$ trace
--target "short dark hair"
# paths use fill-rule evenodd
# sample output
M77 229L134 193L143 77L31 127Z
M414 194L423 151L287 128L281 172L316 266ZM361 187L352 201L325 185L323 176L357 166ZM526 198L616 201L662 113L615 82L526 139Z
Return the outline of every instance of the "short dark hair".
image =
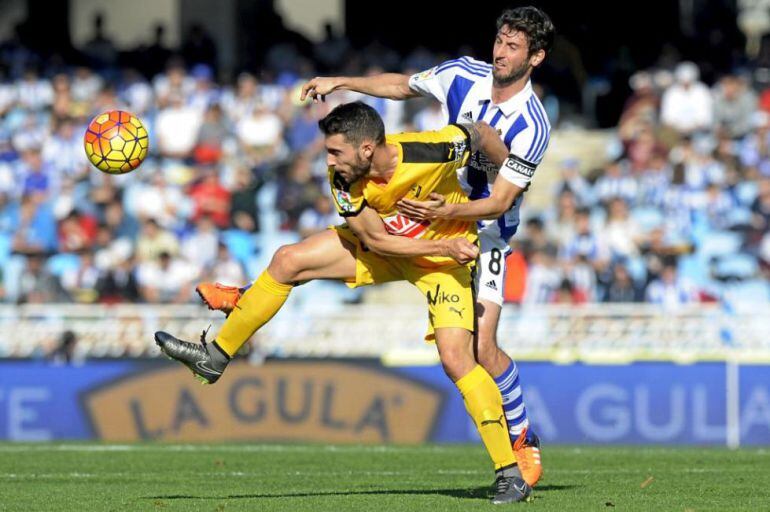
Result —
M339 105L318 122L319 129L327 136L338 134L344 135L347 141L357 146L366 139L372 139L377 145L385 142L385 131L384 124L380 116L374 108L360 101Z
M538 8L531 6L527 6L504 10L497 20L497 30L500 31L506 24L511 30L522 32L527 35L528 45L528 53L530 56L542 49L549 53L553 44L555 29L550 17Z

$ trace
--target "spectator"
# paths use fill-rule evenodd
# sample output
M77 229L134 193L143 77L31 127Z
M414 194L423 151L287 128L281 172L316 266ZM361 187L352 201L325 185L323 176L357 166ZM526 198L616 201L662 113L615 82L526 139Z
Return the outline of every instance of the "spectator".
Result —
M163 24L159 23L154 26L153 35L154 33L153 41L143 52L143 58L148 77L152 77L162 72L168 60L171 56L171 50L166 46L165 39L166 29Z
M530 255L528 263L527 277L523 302L526 304L543 304L548 303L561 283L561 276L555 265L553 255L543 251L535 251Z
M310 161L307 156L299 155L292 162L284 179L279 184L277 195L280 199L275 206L285 214L284 229L295 229L301 213L314 204L319 195L323 194L321 186L312 175Z
M166 252L160 252L156 259L147 261L140 264L137 270L137 281L142 299L146 302L155 303L185 303L191 300L195 281L198 277L199 271L195 266Z
M301 237L305 238L311 235L324 231L331 225L335 225L339 223L339 216L333 207L330 198L324 195L319 195L316 199L312 207L306 208L299 217L297 229Z
M182 46L182 55L186 62L193 64L206 64L215 70L217 66L217 49L215 43L211 37L200 23L193 23L190 27Z
M659 279L653 280L648 286L646 292L646 301L650 303L661 305L668 310L696 302L698 298L696 289L690 282L678 276L676 262L669 262L665 263Z
M714 91L714 120L717 130L724 131L731 139L739 139L747 135L752 129L752 116L757 111L758 103L757 95L748 88L743 78L736 75L726 75L718 83Z
M103 70L113 67L117 62L117 51L111 39L106 36L104 32L104 14L100 12L94 15L93 22L94 34L91 40L86 43L83 51L89 59L92 66L98 69Z
M591 227L590 212L588 209L579 209L576 214L575 219L575 233L571 240L566 244L562 246L560 258L567 261L579 258L584 258L588 261L592 262L596 265L606 263L609 259L610 255L608 249L601 238L594 233Z
M273 159L280 149L280 143L283 131L283 122L278 115L264 107L259 107L254 109L250 116L242 118L235 127L236 136L243 152L248 156L254 165Z
M190 157L197 141L199 132L202 122L202 112L196 108L186 105L184 97L177 93L173 93L168 96L168 107L159 111L155 127L158 145L158 150L161 156L181 159Z
M208 280L217 282L231 286L239 286L247 280L243 267L231 254L225 244L219 243L217 250L217 254L215 259L209 266L207 272Z
M189 215L191 197L183 193L180 187L169 185L162 172L155 172L151 178L151 183L136 185L133 190L134 194L131 201L123 203L135 209L130 213L139 218L153 218L166 228L173 228L183 223L184 219Z
M181 244L181 253L187 255L188 259L198 267L203 268L210 266L217 257L219 242L219 233L211 216L203 215L194 220L195 225L194 230Z
M130 258L126 258L117 261L107 270L102 274L96 284L96 289L99 295L101 302L105 303L128 302L138 302L140 299L139 287L134 270L135 268L135 262Z
M215 168L211 167L205 170L201 180L190 188L189 195L193 203L193 214L192 218L193 222L204 216L209 216L219 228L225 228L229 226L231 193L220 183L218 173Z
M54 93L53 88L49 81L40 78L37 71L34 67L30 67L25 70L22 79L17 82L16 89L16 100L20 107L33 111L43 109L48 107L53 103L54 97Z
M229 132L222 114L222 108L217 104L212 104L205 112L194 151L194 156L195 160L198 165L211 165L219 163L222 157L223 147L229 136Z
M60 221L58 232L58 247L60 252L78 252L92 248L96 238L98 225L96 219L90 215L86 215L75 209Z
M677 66L675 73L676 83L671 86L663 93L661 109L661 120L663 124L672 128L683 135L689 135L711 129L713 121L712 98L708 87L699 80L699 69L693 62L683 62Z
M149 262L154 261L162 254L174 255L178 253L179 243L176 237L171 233L162 229L155 219L150 218L145 221L143 227L142 231L137 240L136 249L137 258L141 262Z
M537 251L555 254L557 251L557 247L550 239L545 231L542 219L538 217L534 217L527 220L525 224L525 230L521 239L523 253L528 256Z
M29 255L38 255L51 253L56 250L58 244L57 239L56 223L50 205L44 202L44 197L37 195L23 196L19 209L9 214L10 224L16 227L12 243L12 250L17 253Z
M42 256L33 254L27 257L25 266L20 276L17 288L19 290L18 303L36 303L61 302L66 300L66 295L57 278L45 268L45 260Z
M633 257L639 255L639 245L643 240L643 235L639 226L629 215L627 203L622 199L618 198L611 200L607 208L607 223L602 231L604 242L609 249L613 259Z
M255 109L262 108L263 101L260 92L259 84L255 76L249 73L241 73L238 77L235 91L227 91L223 93L221 104L223 109L229 120L236 124L243 119L249 117Z
M558 287L554 292L550 300L551 304L572 305L576 305L586 303L587 299L583 292L575 287L569 279L565 278L561 280L561 281Z
M231 217L230 222L232 226L247 232L254 232L259 230L259 215L257 207L256 195L259 189L259 184L250 170L241 167L236 170L235 177L235 181L231 198Z
M613 199L619 198L631 203L635 199L637 192L637 182L627 173L622 161L614 161L607 166L604 173L596 182L594 186L594 196L602 203L606 205Z
M61 285L71 300L82 303L94 303L98 300L97 284L101 274L100 270L95 265L93 252L89 251L82 251L80 255L78 266L74 268L66 269L61 276Z
M590 185L580 172L580 168L579 161L574 158L568 158L561 162L561 180L557 186L557 195L561 190L566 189L570 190L575 196L579 205L585 207L589 207L593 205L595 201Z
M130 240L134 240L139 232L139 224L135 218L125 212L120 201L114 200L106 204L104 211L104 222L109 229L114 233L117 238L122 238Z
M642 290L633 280L625 264L621 263L617 263L612 268L612 277L606 288L602 301L616 303L641 302L644 298Z

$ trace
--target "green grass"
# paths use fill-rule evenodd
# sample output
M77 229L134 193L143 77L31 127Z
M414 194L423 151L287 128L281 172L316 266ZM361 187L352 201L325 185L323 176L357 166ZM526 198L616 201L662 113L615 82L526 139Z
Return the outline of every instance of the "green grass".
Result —
M200 445L0 444L0 511L61 511L239 511L244 510L329 511L400 511L487 510L495 508L487 502L493 477L481 446L370 447L305 445L264 445L242 444ZM770 450L751 450L585 447L548 447L544 449L545 476L534 492L534 502L507 506L517 509L566 512L582 510L697 511L770 510Z

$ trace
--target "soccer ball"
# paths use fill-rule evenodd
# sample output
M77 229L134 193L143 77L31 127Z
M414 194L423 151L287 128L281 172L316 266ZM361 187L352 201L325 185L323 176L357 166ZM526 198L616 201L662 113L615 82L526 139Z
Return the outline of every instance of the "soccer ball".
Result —
M110 174L123 174L135 170L142 162L147 155L148 147L148 134L146 129L138 118L129 112L113 110L98 115L91 121L84 135L84 145L86 154L90 162L100 171Z

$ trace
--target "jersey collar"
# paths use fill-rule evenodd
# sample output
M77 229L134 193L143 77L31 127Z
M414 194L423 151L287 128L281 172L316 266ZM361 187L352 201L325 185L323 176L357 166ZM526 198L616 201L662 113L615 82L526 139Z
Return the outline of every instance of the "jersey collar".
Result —
M524 105L533 93L531 80L528 80L525 86L521 91L502 103L496 105L492 104L489 106L497 106L507 118L513 113L523 108ZM479 99L480 102L487 101L491 102L491 95L493 79L491 71L488 76L484 78L485 83L484 92Z

